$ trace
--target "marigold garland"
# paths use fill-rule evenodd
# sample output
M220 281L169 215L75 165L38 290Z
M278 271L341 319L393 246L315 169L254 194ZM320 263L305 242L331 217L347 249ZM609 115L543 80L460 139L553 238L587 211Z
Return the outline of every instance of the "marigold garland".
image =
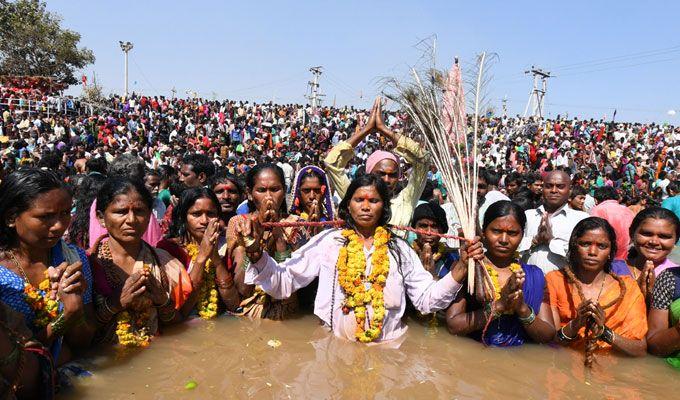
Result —
M491 279L494 289L494 301L500 300L502 289L500 285L498 272L490 265L486 263L485 267ZM521 271L521 266L517 263L512 263L509 267L510 271L514 273L516 272Z
M151 336L149 334L146 325L150 317L149 309L136 313L136 317L134 321L132 321L131 313L127 311L123 311L118 314L116 332L119 344L125 347L147 347L150 343ZM146 272L150 272L151 266L145 263L142 268ZM142 326L138 330L136 326Z
M218 294L215 283L216 275L216 270L209 258L204 265L204 277L200 292L200 298L198 306L198 312L200 317L205 320L213 319L217 316L218 304ZM198 245L194 243L186 244L186 250L193 263L195 261L199 251Z
M146 326L136 330L133 326L143 326L149 317L148 312L143 312L138 314L137 320L133 323L129 312L123 310L118 316L116 333L118 338L119 344L125 347L147 347L150 343L150 334L149 336Z
M375 341L381 335L385 313L383 292L389 271L388 243L390 238L390 232L379 226L374 233L374 244L375 250L372 257L372 270L369 276L365 277L366 263L362 242L355 230L343 230L342 235L348 240L348 244L340 249L337 265L339 283L345 294L343 311L346 315L353 309L357 325L355 335L358 340L365 343ZM365 330L365 322L367 318L367 305L371 305L373 312L373 317L370 321L369 328ZM366 289L365 283L370 283L370 288Z
M57 318L59 310L59 300L51 299L48 294L50 287L50 282L47 276L47 271L45 271L45 278L39 285L37 290L27 279L24 283L24 293L26 301L35 314L34 325L41 328L46 326Z

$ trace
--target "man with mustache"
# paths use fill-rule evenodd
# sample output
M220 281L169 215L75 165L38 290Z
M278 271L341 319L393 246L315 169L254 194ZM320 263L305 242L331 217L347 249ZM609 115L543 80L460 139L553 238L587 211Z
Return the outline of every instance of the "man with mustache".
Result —
M547 173L543 180L543 205L535 209L526 210L527 222L523 238L518 248L524 262L535 265L542 269L544 273L563 268L566 264L566 254L570 237L573 229L578 222L588 217L587 213L574 210L567 206L571 187L571 179L567 172L560 170L555 170Z

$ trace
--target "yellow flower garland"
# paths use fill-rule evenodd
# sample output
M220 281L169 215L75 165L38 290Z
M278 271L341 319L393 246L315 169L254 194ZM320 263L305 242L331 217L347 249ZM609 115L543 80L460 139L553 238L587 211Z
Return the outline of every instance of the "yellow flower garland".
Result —
M148 309L137 314L137 318L133 323L131 315L128 311L123 311L118 314L116 332L118 338L119 344L125 347L147 347L150 343L150 336L147 330L146 325L150 316ZM149 272L151 267L149 264L143 264L143 270ZM136 329L135 326L143 326L139 329Z
M212 262L209 258L204 265L204 276L203 283L201 287L198 311L200 317L205 320L211 319L217 317L218 303L218 293L216 289L215 278L216 280L216 269L212 266ZM194 243L186 244L186 250L193 263L194 262L199 252L198 245Z
M365 277L366 264L362 241L354 230L343 230L342 235L349 240L348 245L341 248L337 262L338 276L338 281L346 296L344 302L343 311L346 315L353 309L357 325L355 335L358 340L365 343L376 340L382 332L383 321L385 317L385 308L383 296L383 291L389 271L388 242L390 238L390 232L379 226L374 233L374 244L375 250L372 257L372 270L369 276ZM373 317L370 322L369 329L365 329L365 323L367 316L366 305L371 305L373 310ZM365 282L370 283L370 288L366 291Z
M148 319L148 313L142 313L138 316L137 321L133 324L130 314L126 311L124 311L120 313L119 312L116 333L118 338L119 344L125 347L147 347L150 343L150 336L147 331L146 327L136 330L133 325L141 325L143 326Z
M45 271L45 278L39 285L37 290L31 283L26 280L24 283L24 293L26 301L35 314L34 325L41 328L46 326L57 318L59 310L59 304L58 300L51 299L48 294L50 287L50 282L47 276L47 271Z
M494 287L494 301L500 300L500 295L502 289L500 285L498 272L489 264L485 264L485 267L491 279L492 283ZM510 271L514 273L521 270L521 266L517 263L512 263L509 267Z

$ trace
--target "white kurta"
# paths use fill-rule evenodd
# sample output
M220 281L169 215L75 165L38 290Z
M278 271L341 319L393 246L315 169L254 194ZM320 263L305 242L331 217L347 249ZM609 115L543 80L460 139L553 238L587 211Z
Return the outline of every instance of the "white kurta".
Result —
M246 283L259 285L274 298L281 299L288 297L297 290L311 283L315 277L319 277L318 291L315 301L314 312L336 336L355 341L356 320L352 311L345 315L342 310L344 293L338 282L336 265L340 249L345 241L340 230L334 229L321 233L313 238L305 245L293 253L290 259L278 265L268 254L264 253L262 258L248 267L245 277ZM394 252L389 252L390 268L384 291L384 299L386 311L380 341L394 340L404 334L408 328L402 321L406 306L406 294L421 313L430 313L448 307L455 298L462 285L449 274L436 282L423 267L415 251L403 240L397 239L396 243L401 255L401 261L396 260ZM363 249L366 256L366 276L370 275L372 255L375 249L373 247L369 250ZM368 316L372 319L373 309L367 306Z

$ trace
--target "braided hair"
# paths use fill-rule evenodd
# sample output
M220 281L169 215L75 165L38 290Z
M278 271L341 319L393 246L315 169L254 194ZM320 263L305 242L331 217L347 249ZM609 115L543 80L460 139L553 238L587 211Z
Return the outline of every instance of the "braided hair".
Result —
M616 235L614 230L610 224L604 219L597 217L589 217L579 222L575 227L569 241L569 247L567 257L569 262L563 270L569 284L575 287L582 303L586 300L581 283L575 275L573 268L581 263L577 248L577 241L587 232L600 229L606 233L610 242L610 253L607 261L604 267L604 271L617 281L620 289L618 297L610 302L600 307L604 310L617 306L622 302L627 290L625 283L621 277L611 271L611 263L616 253ZM585 348L585 356L584 365L590 369L594 361L598 338L593 335L593 321L589 320L586 324L586 327L584 336L586 341Z

